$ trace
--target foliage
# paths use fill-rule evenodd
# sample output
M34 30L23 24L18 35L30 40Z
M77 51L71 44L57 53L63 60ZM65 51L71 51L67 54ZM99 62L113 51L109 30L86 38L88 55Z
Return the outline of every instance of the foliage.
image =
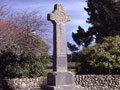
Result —
M0 41L2 42L0 45L0 61L1 59L0 67L1 69L0 74L0 78L11 78L32 77L38 77L46 74L45 68L47 64L50 59L48 55L47 55L49 47L48 46L40 37L36 36L31 33L23 32L25 33L20 33L16 35L12 36L5 41L4 38ZM2 41L3 39L3 43Z
M46 34L49 34L48 24L46 19L41 16L39 11L35 10L30 11L29 12L27 11L19 12L9 13L7 17L5 19L11 23L18 26L23 28L28 32L37 32L37 33L42 39L46 39L47 35L46 37Z
M97 43L102 42L104 37L111 36L119 35L120 33L119 34L120 20L119 22L120 16L120 6L118 5L120 2L116 2L116 0L98 0L100 1L96 0L88 0L88 8L85 8L85 10L89 13L87 14L91 17L89 17L87 22L93 25L92 26L92 27L89 28L89 30L92 34L96 36L96 41Z
M77 45L72 45L71 43L67 42L67 45L70 51L75 51L79 49L75 46Z
M49 46L45 43L45 41L48 42L47 38L48 39L46 34L49 34L48 30L48 25L47 21L43 18L37 10L27 11L18 12L14 11L15 12L10 12L8 11L13 11L12 9L8 9L8 7L9 6L0 4L0 16L3 16L1 20L0 18L0 50L5 50L7 46L8 47L12 49L15 49L13 50L17 52L15 53L20 53L18 54L25 52L23 53L28 53L30 52L37 55L37 56L44 53L48 53ZM35 33L36 32L38 33Z
M1 42L0 45L0 50L5 50L5 52L8 48L10 49L15 53L18 55L22 55L23 54L29 56L27 55L32 54L34 57L34 55L39 56L42 54L48 53L49 46L39 37L33 34L25 32L21 32L15 35L14 33L14 35L10 35L10 37L6 37L1 39L0 42Z
M78 46L78 47L74 44L72 45L71 43L67 42L67 45L70 51L75 52L75 51L79 51L79 47L82 45L83 46L88 47L88 46L91 42L93 39L92 34L91 36L91 32L87 31L86 33L85 30L79 26L77 32L78 33L72 33L72 37L74 41Z
M30 12L25 12L15 13L14 11L14 14L9 13L6 17L6 20L0 20L0 50L4 50L8 48L11 48L15 53L20 54L18 55L25 53L23 54L28 54L30 53L35 55L38 56L41 54L48 53L49 46L44 42L46 41L43 41L43 37L47 38L45 37L47 36L43 36L46 30L47 31L48 29L44 27L47 27L47 23L40 15L39 16L37 11L32 11ZM34 34L33 31L38 31L36 32L40 34L38 35ZM4 9L5 7L0 6L2 7L1 12L5 11Z
M85 30L79 26L78 31L77 29L77 33L72 33L72 35L73 39L78 46L78 50L80 45L81 47L81 45L87 47L88 47L94 39L96 42L97 43L101 43L103 42L103 38L109 36L113 36L120 35L120 30L119 32L120 28L120 1L112 0L87 0L87 5L88 7L84 9L87 11L87 12L89 16L88 20L87 18L87 23L91 24L91 27L88 28L88 30ZM70 46L69 48L71 48ZM85 32L86 31L88 32Z
M85 32L85 30L79 26L77 32L78 33L72 33L72 35L73 39L78 46L82 45L83 46L87 47L92 40L92 36L90 36L90 32L88 31L89 32Z
M90 46L87 48L84 47L82 51L81 50L79 54L78 58L79 57L77 65L77 73L82 74L120 74L120 36L113 37L109 36L110 37L104 38L104 42L102 44L98 44L94 46Z
M2 51L2 53L0 55L0 61L1 59L0 67L1 69L0 74L1 78L16 78L29 77L27 78L33 77L31 78L35 77L39 77L45 75L46 73L45 69L47 64L49 63L50 59L51 58L47 55L42 55L37 57L37 56L34 57L29 55L29 56L20 55L20 56L17 55L10 50L6 50L8 51Z
M45 75L45 68L50 58L48 55L48 51L49 47L43 40L47 39L46 32L49 34L47 26L47 22L37 11L21 12L18 13L11 10L8 11L8 8L6 6L2 5L0 5L0 45L0 69L1 67L0 74L0 78L4 78L27 77L38 77L42 75ZM11 13L9 11L11 11L15 13ZM37 32L37 35L34 33Z
M8 10L9 10L7 6L5 5L0 5L0 17L7 15Z

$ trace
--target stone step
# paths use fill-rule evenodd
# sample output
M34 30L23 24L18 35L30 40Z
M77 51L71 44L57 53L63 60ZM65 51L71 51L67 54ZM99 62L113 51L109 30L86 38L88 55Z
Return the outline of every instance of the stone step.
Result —
M44 90L46 89L37 88L34 88L30 89L16 89L19 90ZM87 90L89 89L81 88L75 88L75 90Z
M44 90L40 88L28 88L26 89L16 89L19 90Z
M32 90L44 90L40 88L31 88L33 89L29 89Z

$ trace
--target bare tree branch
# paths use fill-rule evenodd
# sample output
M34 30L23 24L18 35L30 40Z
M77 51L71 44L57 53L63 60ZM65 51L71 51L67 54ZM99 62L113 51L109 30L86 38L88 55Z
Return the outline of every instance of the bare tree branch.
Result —
M25 54L32 53L38 55L40 55L42 53L47 52L49 47L48 46L43 40L45 36L45 39L46 37L45 35L48 33L47 25L48 25L46 20L41 16L41 14L40 16L38 11L33 11L29 12L15 13L13 13L8 15L7 20L0 20L0 50L6 49L9 48L11 48L15 53L20 54L25 53L23 54L27 53ZM34 32L32 31L37 32L40 37L39 37L34 34L30 33L32 32ZM39 38L42 37L42 38L43 39ZM7 48L5 47L7 46Z
M8 14L8 9L6 5L0 5L0 16L6 16L4 15Z

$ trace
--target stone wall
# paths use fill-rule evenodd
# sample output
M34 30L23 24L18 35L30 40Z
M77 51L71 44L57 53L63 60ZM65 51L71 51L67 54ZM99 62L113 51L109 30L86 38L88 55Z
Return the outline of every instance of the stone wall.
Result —
M120 75L76 75L74 76L75 82L76 90L82 90L81 88L83 88L83 90L116 90L120 90ZM47 78L45 77L41 77L37 78L24 78L20 79L16 78L17 79L8 79L7 81L10 87L11 86L16 90L22 88L27 88L40 87L42 85L46 85L47 83Z
M75 84L79 87L77 88L81 87L85 88L89 90L120 90L120 75L76 75L75 78Z
M40 87L42 85L46 85L47 81L46 83L47 79L46 77L40 77L36 78L25 78L17 79L19 78L13 79L8 79L4 81L7 81L9 87L15 90L25 88L23 89L27 88Z

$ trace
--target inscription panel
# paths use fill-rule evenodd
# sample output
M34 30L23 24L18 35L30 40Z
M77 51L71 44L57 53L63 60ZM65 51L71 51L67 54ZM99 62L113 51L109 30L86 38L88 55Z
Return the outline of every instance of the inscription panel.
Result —
M65 67L67 64L67 57L57 57L57 66L61 67Z
M57 57L57 64L56 62L57 66L57 70L60 71L67 71L67 57Z

